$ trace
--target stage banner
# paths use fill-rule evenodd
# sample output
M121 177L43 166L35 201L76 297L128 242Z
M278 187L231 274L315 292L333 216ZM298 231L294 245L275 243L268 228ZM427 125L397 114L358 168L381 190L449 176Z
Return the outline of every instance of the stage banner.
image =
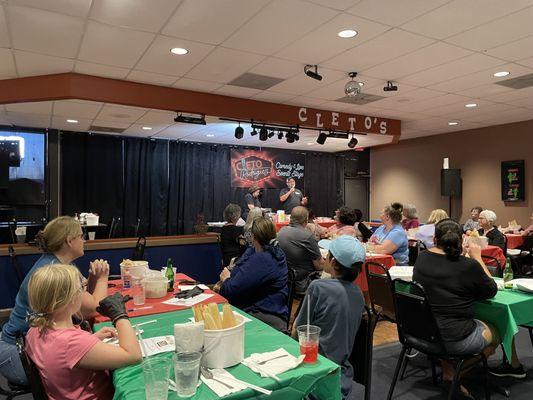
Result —
M253 183L262 188L282 188L286 187L286 179L290 177L295 179L297 187L302 187L303 183L305 167L305 155L286 151L266 150L262 150L232 149L231 154L232 187L250 187Z

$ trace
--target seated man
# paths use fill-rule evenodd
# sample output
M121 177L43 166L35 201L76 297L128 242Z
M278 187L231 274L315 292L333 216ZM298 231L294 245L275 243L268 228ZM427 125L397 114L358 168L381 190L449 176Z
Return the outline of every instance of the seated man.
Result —
M295 289L297 293L304 293L313 277L315 271L321 271L323 268L323 261L318 244L313 234L306 227L308 220L308 212L306 208L301 206L296 206L292 211L290 225L284 227L279 231L278 236L279 245L286 255L287 263L288 267L294 269L296 276L296 284Z
M321 279L312 282L309 287L300 312L293 325L293 337L296 337L296 327L307 324L307 309L310 308L310 316L309 325L320 326L319 353L341 366L341 387L343 399L347 398L351 391L354 372L349 360L360 324L364 308L364 299L360 288L353 283L357 276L365 259L365 249L357 239L350 236L344 235L334 240L320 240L320 246L329 250L325 268L331 275L333 279Z

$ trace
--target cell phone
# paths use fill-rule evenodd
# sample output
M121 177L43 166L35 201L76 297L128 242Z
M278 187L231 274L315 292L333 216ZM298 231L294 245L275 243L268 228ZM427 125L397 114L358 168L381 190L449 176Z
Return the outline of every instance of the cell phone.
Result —
M233 257L230 261L230 262L227 268L231 271L233 269L234 265L237 260L238 257Z

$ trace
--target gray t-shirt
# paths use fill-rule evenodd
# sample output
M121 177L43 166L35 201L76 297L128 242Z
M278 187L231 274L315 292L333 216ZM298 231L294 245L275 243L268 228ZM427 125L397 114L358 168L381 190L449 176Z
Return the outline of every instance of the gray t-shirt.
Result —
M301 205L301 202L303 198L303 194L300 190L295 188L295 189L290 195L283 203L282 201L282 206L286 214L291 214L293 208ZM280 191L280 197L287 193L289 190L289 188L285 188Z
M313 234L303 226L292 222L290 225L282 228L278 233L277 239L281 248L285 252L288 267L293 268L296 273L296 280L300 281L306 278L311 272L315 271L313 261L322 257L316 240Z
M310 325L320 326L319 353L341 366L341 386L343 398L347 398L351 390L351 383L354 373L353 368L349 360L360 324L364 309L364 299L360 288L351 282L337 279L321 279L311 282L301 308L300 312L295 321L295 326L305 325L307 321L307 306L309 301L310 313Z

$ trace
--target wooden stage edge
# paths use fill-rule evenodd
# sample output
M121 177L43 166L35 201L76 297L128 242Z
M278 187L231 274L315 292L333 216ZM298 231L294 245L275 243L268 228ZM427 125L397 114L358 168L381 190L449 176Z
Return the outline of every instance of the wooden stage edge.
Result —
M146 247L154 247L180 245L200 244L219 243L219 234L215 233L209 233L207 234L168 236L162 236L146 237ZM126 248L132 248L136 245L138 238L135 237L131 238L103 239L91 240L85 241L85 251L117 249ZM13 247L17 255L37 254L43 252L36 246L25 244L14 244ZM0 256L5 256L9 255L8 248L10 245L4 244L0 246Z

